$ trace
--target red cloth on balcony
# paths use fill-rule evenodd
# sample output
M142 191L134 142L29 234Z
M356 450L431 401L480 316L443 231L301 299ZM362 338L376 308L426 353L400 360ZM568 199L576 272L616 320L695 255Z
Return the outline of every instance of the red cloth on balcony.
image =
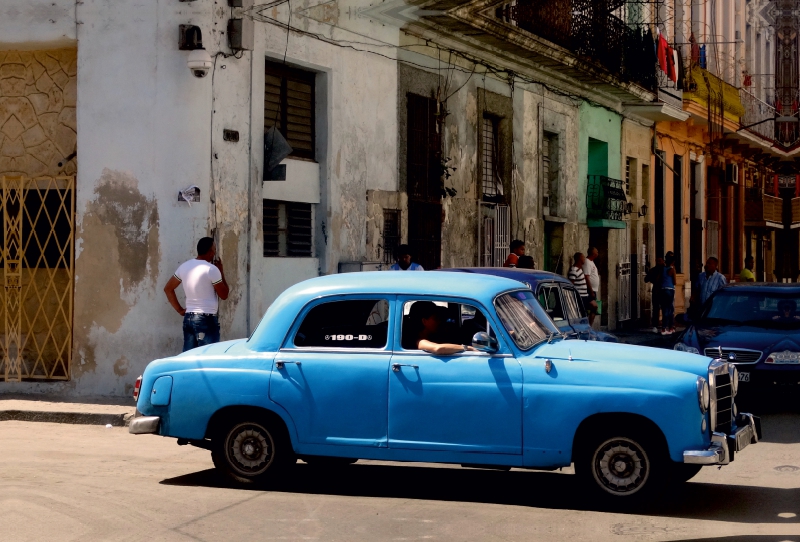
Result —
M692 32L690 36L691 54L691 64L695 65L699 64L700 58L700 48Z
M668 74L667 57L667 52L668 46L667 42L663 36L659 32L657 43L657 56L660 67L662 71Z
M674 50L670 46L666 45L666 50L665 54L667 66L667 70L664 70L670 80L677 82L676 56Z

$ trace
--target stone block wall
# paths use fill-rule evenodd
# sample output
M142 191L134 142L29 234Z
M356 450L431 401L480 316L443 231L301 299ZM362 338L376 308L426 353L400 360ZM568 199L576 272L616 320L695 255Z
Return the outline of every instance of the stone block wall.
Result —
M44 51L0 51L0 175L52 176L76 174L76 150L77 53L76 48Z

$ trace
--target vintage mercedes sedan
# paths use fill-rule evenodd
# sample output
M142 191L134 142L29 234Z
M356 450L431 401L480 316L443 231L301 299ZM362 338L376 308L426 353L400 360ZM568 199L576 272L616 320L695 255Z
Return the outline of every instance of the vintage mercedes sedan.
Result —
M132 434L154 433L209 450L215 466L238 482L248 483L287 473L299 458L312 465L343 466L360 459L449 463L496 468L556 469L574 463L577 476L599 494L624 498L652 492L670 480L688 480L704 465L727 465L739 451L760 439L759 419L737 411L734 400L738 381L734 365L694 354L611 343L566 340L527 287L514 280L483 275L443 273L374 272L333 275L307 280L288 289L273 303L250 338L211 345L150 363L136 384L138 414L129 426Z

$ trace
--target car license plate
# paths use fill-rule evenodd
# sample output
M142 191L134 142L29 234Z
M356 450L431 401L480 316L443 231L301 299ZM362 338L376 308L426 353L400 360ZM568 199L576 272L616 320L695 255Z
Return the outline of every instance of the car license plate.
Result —
M750 380L750 373L748 372L739 372L738 375L738 380L741 382L749 382Z

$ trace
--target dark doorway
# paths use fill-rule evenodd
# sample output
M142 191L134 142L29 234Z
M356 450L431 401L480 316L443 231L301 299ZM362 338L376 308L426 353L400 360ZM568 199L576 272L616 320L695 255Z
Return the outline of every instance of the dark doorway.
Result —
M702 245L702 240L703 230L701 209L698 208L698 199L701 187L700 164L693 161L690 164L690 250L689 271L692 282L696 281L699 271L702 267L703 262Z
M655 221L655 257L663 257L665 253L665 214L664 197L665 155L663 151L656 151L654 190L654 203L655 207L654 211Z
M683 241L682 237L683 217L683 160L681 156L675 155L673 157L673 251L675 255L675 271L682 274L682 251Z
M606 228L589 228L589 246L581 250L585 255L588 248L593 247L598 249L599 254L594 262L598 270L600 277L600 295L598 300L602 302L600 323L603 327L608 325L608 311L617 308L611 306L611 301L608 295L608 287L609 273L610 267L608 257L608 244L609 230ZM616 274L616 264L613 268Z
M408 226L409 244L416 253L416 261L426 269L435 269L441 266L441 219L442 213L440 176L441 140L436 128L436 102L432 99L413 94L408 94L407 182L408 192Z

